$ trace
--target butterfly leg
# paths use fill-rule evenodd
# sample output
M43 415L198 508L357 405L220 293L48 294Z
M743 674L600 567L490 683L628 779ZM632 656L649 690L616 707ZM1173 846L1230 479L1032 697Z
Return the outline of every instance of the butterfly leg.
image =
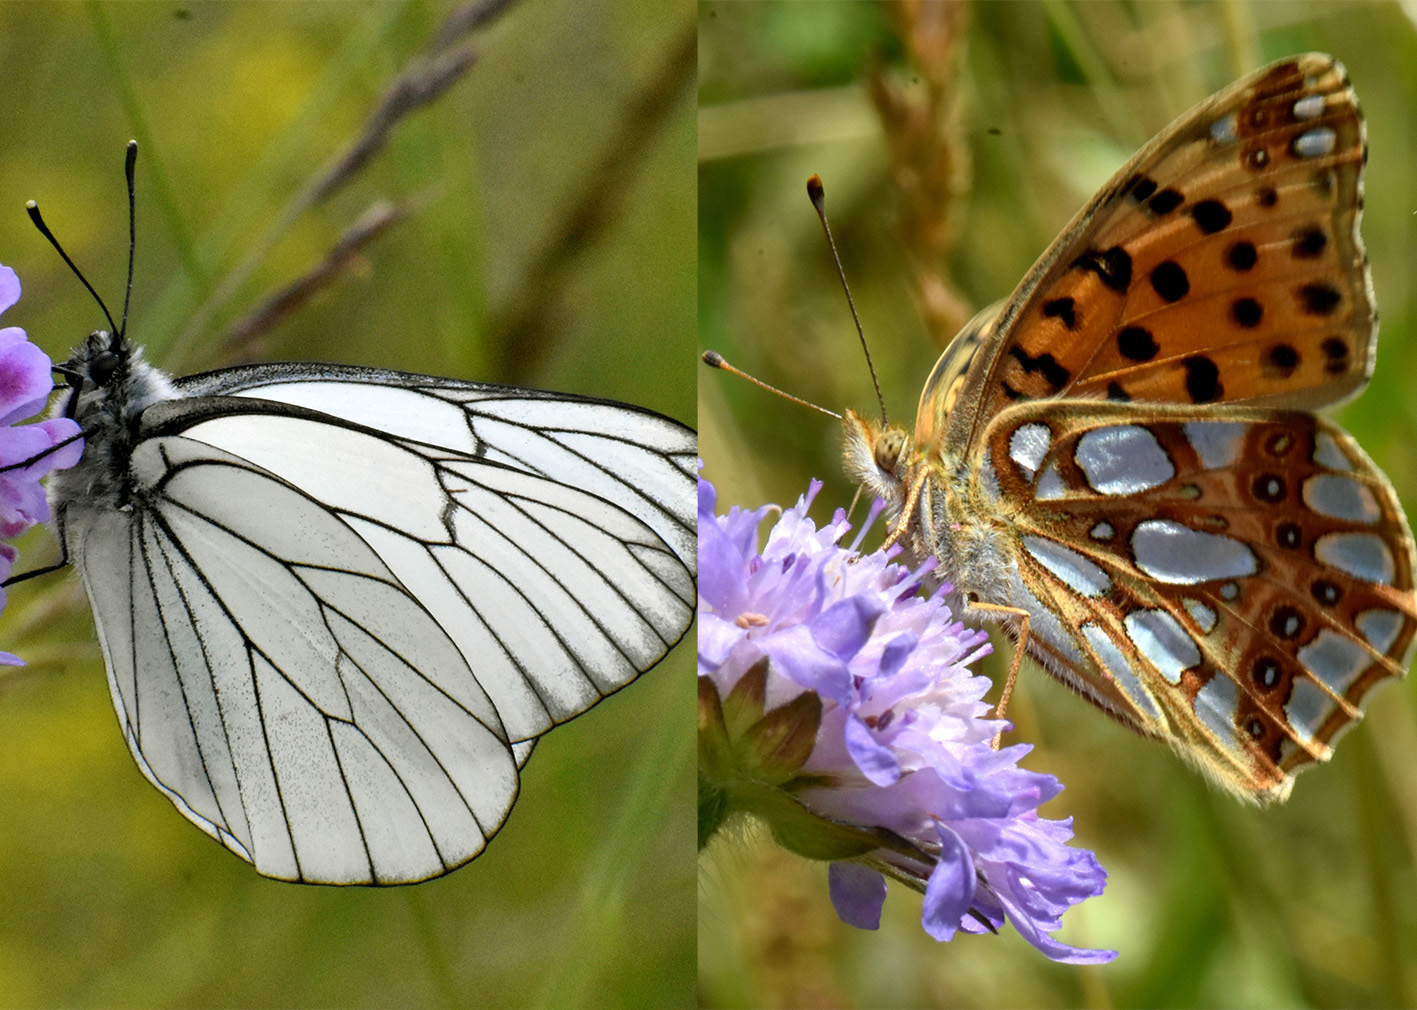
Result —
M885 551L898 542L909 526L909 520L919 502L921 492L930 472L928 468L922 466L911 482L907 496L894 528L885 539L880 549Z
M49 574L67 567L70 563L68 544L63 532L64 526L64 514L61 509L55 519L58 534L57 539L61 553L61 557L57 563L12 576L0 583L0 589L8 587L27 580Z
M1010 606L993 604L970 600L967 605L969 609L989 613L1001 617L1011 617L1016 619L1017 638L1009 672L1005 681L999 702L992 718L1003 719L1015 684L1029 634L1029 614L1026 610ZM993 739L992 747L997 750L1001 744L1003 733L1002 728Z

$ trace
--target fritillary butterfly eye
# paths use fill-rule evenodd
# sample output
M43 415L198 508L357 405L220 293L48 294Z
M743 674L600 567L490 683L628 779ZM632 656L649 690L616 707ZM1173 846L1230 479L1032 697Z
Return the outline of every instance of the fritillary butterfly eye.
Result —
M988 619L1013 618L1023 652L1138 732L1162 738L1240 796L1269 802L1287 797L1296 770L1329 757L1334 739L1357 718L1372 686L1405 673L1417 635L1414 547L1408 524L1389 482L1344 431L1310 411L1360 392L1370 376L1376 317L1359 231L1365 130L1347 74L1330 56L1311 54L1280 61L1230 86L1182 117L1125 165L1030 272L1008 303L973 322L939 360L922 396L913 447L868 449L874 429L849 415L847 460L856 477L895 508L898 535L916 554L936 556L960 606L973 601Z

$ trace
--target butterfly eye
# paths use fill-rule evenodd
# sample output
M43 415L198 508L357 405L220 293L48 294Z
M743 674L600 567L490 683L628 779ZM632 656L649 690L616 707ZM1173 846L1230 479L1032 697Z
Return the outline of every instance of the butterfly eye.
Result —
M112 380L120 365L121 361L119 354L109 351L103 351L96 355L90 360L88 368L88 378L97 386L107 386Z
M877 438L873 447L873 454L876 465L882 470L888 472L894 472L901 459L905 445L905 433L903 429L897 428L889 428L882 431Z

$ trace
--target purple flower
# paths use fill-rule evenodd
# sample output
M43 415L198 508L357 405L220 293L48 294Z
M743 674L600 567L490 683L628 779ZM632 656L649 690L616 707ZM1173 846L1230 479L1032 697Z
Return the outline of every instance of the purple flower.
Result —
M954 621L939 592L927 591L933 562L913 572L890 561L895 552L860 555L836 544L851 529L841 510L820 530L806 515L820 484L778 518L760 552L757 528L774 506L715 515L716 489L699 481L700 846L729 815L747 812L764 819L779 842L803 855L831 861L828 888L841 919L862 928L877 928L889 876L923 893L922 925L934 939L949 940L958 932L996 932L1006 920L1047 957L1074 963L1110 962L1116 952L1074 948L1051 938L1066 908L1102 891L1106 875L1091 852L1068 847L1072 822L1043 819L1037 808L1062 791L1057 779L1017 767L1031 748L1020 744L995 751L991 742L1004 723L987 718L987 681L967 666L990 651L985 634Z
M53 390L52 365L50 359L27 339L25 331L16 327L0 327L0 537L15 538L37 523L50 519L50 511L41 480L48 472L73 466L82 455L83 445L78 424L70 418L61 417L25 425L16 425L43 409ZM17 303L22 289L14 270L0 265L0 313ZM12 544L0 544L0 582L7 578L18 555ZM10 653L0 653L0 664L18 665L22 662ZM5 605L4 591L0 588L0 610Z

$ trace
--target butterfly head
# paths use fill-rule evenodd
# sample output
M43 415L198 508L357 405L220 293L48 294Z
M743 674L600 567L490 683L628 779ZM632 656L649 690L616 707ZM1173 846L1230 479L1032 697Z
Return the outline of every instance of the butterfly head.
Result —
M96 330L81 344L75 348L60 370L68 377L69 394L55 410L80 422L92 442L99 429L120 421L123 426L156 401L173 398L177 395L167 376L144 361L141 349L106 330Z
M867 492L884 500L891 514L896 514L903 502L909 461L908 456L909 436L902 427L867 420L848 408L843 415L845 469L852 480L861 485Z
M123 384L128 375L131 353L125 341L105 330L96 330L79 346L75 348L61 370L67 377L70 393L63 406L63 415L77 419L92 412L94 403L107 398L108 391Z
M115 337L106 330L98 330L93 332L75 356L86 368L85 379L95 386L107 387L112 385L126 373L130 355L128 347L121 337Z

